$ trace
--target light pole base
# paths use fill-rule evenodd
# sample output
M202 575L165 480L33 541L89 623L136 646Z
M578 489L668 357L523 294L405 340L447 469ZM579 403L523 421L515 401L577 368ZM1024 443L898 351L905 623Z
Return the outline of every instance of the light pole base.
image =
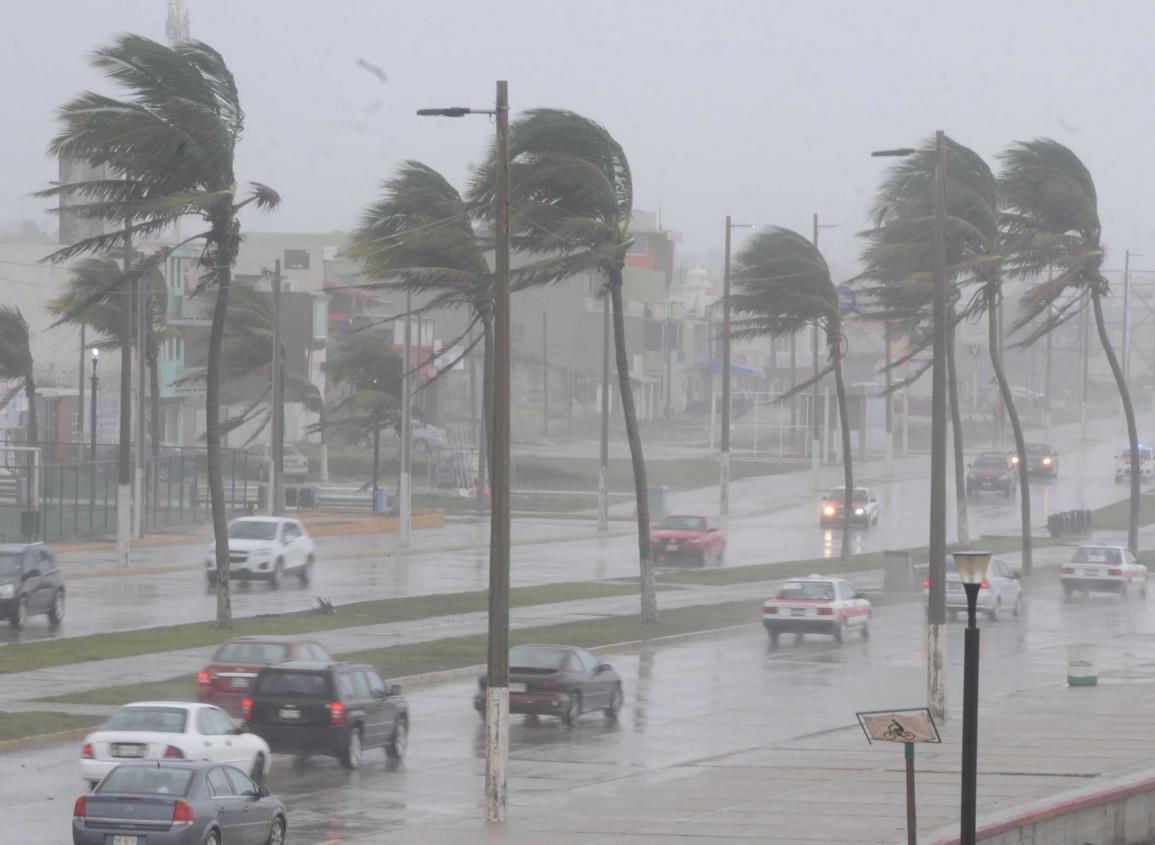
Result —
M721 452L720 467L720 514L724 516L729 513L730 497L730 453L726 451Z
M116 537L117 561L120 567L129 567L132 521L132 490L130 484L117 484L117 533Z
M927 672L927 705L934 720L941 725L946 720L946 694L945 690L947 625L931 623L928 627Z
M815 491L820 490L820 467L819 440L811 439L811 456L812 486Z
M598 507L597 530L604 533L608 531L608 494L607 467L603 465L599 467L598 486Z
M409 547L411 539L411 478L409 472L400 473L399 484L399 504L398 508L399 518L399 545L404 548Z
M885 439L885 449L886 477L890 478L894 478L894 438L892 432L888 432Z
M485 787L484 810L486 823L500 823L505 821L509 735L509 691L507 687L490 687L486 688L485 739Z

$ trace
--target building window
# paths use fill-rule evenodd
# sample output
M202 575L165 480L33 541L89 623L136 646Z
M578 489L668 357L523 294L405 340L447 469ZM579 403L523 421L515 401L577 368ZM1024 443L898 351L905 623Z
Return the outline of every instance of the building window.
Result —
M328 297L316 297L313 301L313 339L316 341L323 341L327 338L328 332Z
M307 250L285 249L284 252L284 268L287 270L306 270L310 269L310 252Z
M647 239L640 236L635 236L628 248L626 254L632 256L645 256L649 254Z

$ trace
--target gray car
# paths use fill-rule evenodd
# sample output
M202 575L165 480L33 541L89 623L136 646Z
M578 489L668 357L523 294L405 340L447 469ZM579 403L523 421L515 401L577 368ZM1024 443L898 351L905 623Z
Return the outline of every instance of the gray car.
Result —
M125 762L109 772L92 793L77 799L73 811L73 845L267 845L284 845L287 820L283 803L237 768L211 762L177 761Z

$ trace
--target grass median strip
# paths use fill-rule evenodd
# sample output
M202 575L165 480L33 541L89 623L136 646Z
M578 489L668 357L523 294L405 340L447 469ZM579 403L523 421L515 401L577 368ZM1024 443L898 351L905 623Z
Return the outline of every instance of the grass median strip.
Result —
M44 712L0 712L0 742L40 735L92 727L100 724L102 720L98 717L48 711Z

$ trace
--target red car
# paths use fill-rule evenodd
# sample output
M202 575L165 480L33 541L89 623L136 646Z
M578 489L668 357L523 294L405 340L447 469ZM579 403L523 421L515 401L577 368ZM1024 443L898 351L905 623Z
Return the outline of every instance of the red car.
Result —
M198 700L213 704L236 716L241 716L243 700L250 695L251 685L261 667L292 660L332 662L333 658L325 648L315 641L293 637L269 636L245 636L230 640L219 647L209 664L198 675Z
M715 518L702 515L668 515L652 533L651 545L656 562L660 563L667 559L685 560L702 565L712 561L719 563L723 560L726 546L725 536L719 529Z

